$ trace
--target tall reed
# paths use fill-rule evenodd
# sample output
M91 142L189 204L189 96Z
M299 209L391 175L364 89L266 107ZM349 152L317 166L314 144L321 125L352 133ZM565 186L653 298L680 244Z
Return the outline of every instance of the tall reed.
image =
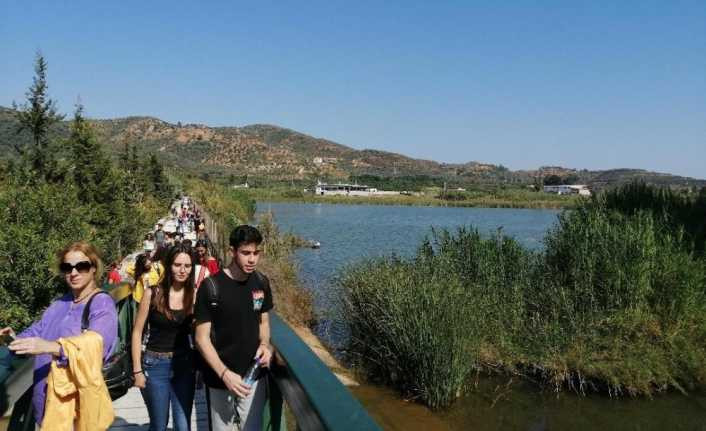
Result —
M684 233L689 226L676 224L673 207L658 202L652 205L634 197L636 192L659 199L660 193L647 189L629 186L596 199L582 202L576 210L565 211L545 239L546 250L532 253L499 232L488 237L466 227L454 232L434 230L412 258L387 257L364 261L349 267L339 279L345 298L345 317L351 327L350 359L373 379L398 387L404 393L434 408L448 405L465 390L469 375L476 370L518 374L550 385L557 390L567 388L581 393L592 391L631 395L650 394L672 387L683 391L706 382L706 262L696 251L694 237ZM694 201L680 208L695 208Z

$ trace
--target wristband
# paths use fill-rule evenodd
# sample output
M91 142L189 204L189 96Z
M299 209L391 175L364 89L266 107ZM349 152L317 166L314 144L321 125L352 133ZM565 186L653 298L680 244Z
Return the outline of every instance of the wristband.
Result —
M226 366L220 375L220 379L222 380L225 374L228 370L228 369Z
M140 371L133 372L132 375L134 376L145 372L142 370L138 370Z

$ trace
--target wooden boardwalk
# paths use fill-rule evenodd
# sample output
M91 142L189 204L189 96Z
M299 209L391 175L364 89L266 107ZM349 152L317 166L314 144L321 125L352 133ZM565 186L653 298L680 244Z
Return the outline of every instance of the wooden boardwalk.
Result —
M147 410L139 389L132 387L125 396L113 402L113 406L115 411L115 421L108 431L147 431L149 426L149 419ZM191 431L208 431L207 409L204 389L196 389L194 404L191 417ZM170 416L168 430L172 430L172 421Z

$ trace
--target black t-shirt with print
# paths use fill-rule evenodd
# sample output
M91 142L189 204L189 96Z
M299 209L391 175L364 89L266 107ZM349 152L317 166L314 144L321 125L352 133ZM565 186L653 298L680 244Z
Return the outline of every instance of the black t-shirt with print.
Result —
M234 280L222 271L210 277L217 283L219 301L217 308L212 308L209 300L208 283L205 279L198 290L194 313L197 324L203 322L211 322L215 339L214 346L220 358L229 369L242 376L252 362L260 343L259 332L260 314L273 308L272 296L268 279L264 276L250 275L247 280L242 282ZM225 389L223 382L212 368L206 365L204 375L204 381L210 387Z

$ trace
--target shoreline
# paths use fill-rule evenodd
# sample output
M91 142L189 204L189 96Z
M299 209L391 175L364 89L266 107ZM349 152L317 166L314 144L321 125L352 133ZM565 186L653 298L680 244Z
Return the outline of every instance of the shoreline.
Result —
M352 197L337 197L333 196L325 197L287 197L279 195L272 195L257 193L253 193L252 198L256 200L277 203L291 203L314 204L321 203L347 205L405 206L416 207L441 207L464 208L495 208L518 209L551 209L558 210L575 208L577 202L576 198L566 198L566 201L518 201L499 199L483 199L463 201L445 201L433 198L397 197L362 197L358 196Z

